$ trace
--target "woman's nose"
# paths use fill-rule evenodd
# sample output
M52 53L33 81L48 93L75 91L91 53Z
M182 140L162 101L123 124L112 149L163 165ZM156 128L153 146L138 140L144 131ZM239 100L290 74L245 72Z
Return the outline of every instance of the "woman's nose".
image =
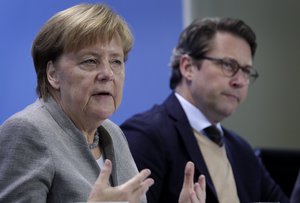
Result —
M114 73L109 62L105 62L100 66L102 67L99 67L97 78L100 80L112 80L114 76Z

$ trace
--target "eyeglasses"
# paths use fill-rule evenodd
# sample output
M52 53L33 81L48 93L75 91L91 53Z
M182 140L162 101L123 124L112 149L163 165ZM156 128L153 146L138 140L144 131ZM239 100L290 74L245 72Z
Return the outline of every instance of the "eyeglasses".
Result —
M203 59L212 61L221 67L221 69L225 76L230 77L232 77L237 74L237 73L241 68L243 75L247 81L247 84L252 84L259 76L258 72L251 66L241 66L236 60L232 59L225 58L221 59L222 58L217 58L205 56L204 56L196 60L201 60Z

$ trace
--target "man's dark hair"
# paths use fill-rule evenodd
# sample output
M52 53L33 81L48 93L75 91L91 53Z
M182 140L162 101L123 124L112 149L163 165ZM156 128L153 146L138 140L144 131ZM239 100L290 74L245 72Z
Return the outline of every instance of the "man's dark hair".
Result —
M212 43L213 39L217 32L227 32L242 38L250 45L252 57L254 57L257 45L256 40L256 36L252 29L245 23L242 20L229 18L215 18L210 18L196 19L187 27L183 30L179 38L176 48L174 48L171 59L170 64L172 71L170 79L170 88L174 90L180 82L182 78L179 67L180 65L180 60L181 56L186 54L190 56L195 59L201 59L207 52L211 50Z

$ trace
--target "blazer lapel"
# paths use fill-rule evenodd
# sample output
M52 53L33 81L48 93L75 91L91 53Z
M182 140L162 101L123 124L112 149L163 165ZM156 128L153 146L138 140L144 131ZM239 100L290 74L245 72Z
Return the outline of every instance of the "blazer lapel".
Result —
M101 136L99 137L100 141L101 147L102 148L104 153L105 159L109 159L112 163L112 169L113 167L112 173L110 177L110 184L113 186L118 185L117 171L115 169L117 164L115 160L113 145L111 137L110 138L109 134L103 126L98 127L98 131Z
M180 104L174 93L168 97L168 98L165 103L169 115L173 118L175 127L178 131L180 136L182 139L189 156L194 163L195 165L195 171L197 171L201 174L204 174L206 178L206 182L208 187L212 190L212 191L216 196L216 192L211 179L202 154L200 151L198 144L192 129L185 114L185 113Z
M250 201L248 200L247 199L247 193L248 193L244 188L245 182L243 182L243 178L241 177L241 173L240 168L241 168L238 164L239 159L235 157L237 153L235 153L241 150L235 149L235 145L232 145L230 140L229 138L230 132L224 128L223 129L225 140L225 147L227 156L232 168L232 170L235 181L237 192L241 202ZM240 170L235 170L238 169Z

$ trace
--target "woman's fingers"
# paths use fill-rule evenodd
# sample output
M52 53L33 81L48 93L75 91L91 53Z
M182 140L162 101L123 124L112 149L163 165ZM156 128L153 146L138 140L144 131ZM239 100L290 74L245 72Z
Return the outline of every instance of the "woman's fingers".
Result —
M197 182L195 184L194 181L194 166L193 162L188 161L186 165L184 173L184 179L182 188L179 199L179 203L205 203L206 197L206 186L205 179L204 175L200 175Z
M144 180L140 186L139 190L140 190L139 194L143 194L145 193L149 190L149 186L150 187L154 184L154 180L152 178L148 178Z
M181 203L190 203L196 198L197 198L195 193L194 190L194 184L193 180L194 174L194 165L193 163L189 161L186 165L185 167L184 174L184 178L182 187L179 198L178 202Z
M195 194L197 198L198 201L194 201L196 202L205 203L206 197L206 186L205 177L204 175L200 175L198 179L198 181L199 182L195 183L194 188Z
M204 175L200 175L198 179L198 184L199 182L200 188L203 192L204 191L206 190L206 183L205 176Z
M149 169L144 169L138 174L132 178L130 180L119 186L118 185L118 190L120 191L124 191L121 193L126 194L127 197L125 199L131 203L140 203L141 199L146 192L149 188L150 186L154 184L154 180L152 178L148 178L151 173Z
M108 160L105 160L104 164L96 181L91 191L89 196L88 201L94 201L111 200L110 197L113 196L113 190L112 193L109 189L110 187L109 182L109 178L111 174L112 169L112 165L111 161L107 159Z
M205 177L204 175L200 175L198 179L199 186L200 188L199 193L197 193L198 198L204 203L206 200L206 182Z
M93 187L88 200L91 201L128 201L131 203L139 203L141 199L145 193L154 182L154 179L148 178L151 173L149 169L145 169L129 180L121 185L116 187L111 187L109 184L109 180L112 170L112 164L110 160L105 160L104 164L98 177Z
M95 184L104 186L104 187L109 185L109 180L112 170L112 164L110 160L106 159L104 162L103 167L101 169L100 174L97 179Z
M133 192L137 190L141 190L144 191L148 189L154 182L154 180L150 178L147 178L150 176L151 172L149 169L145 169L128 181L122 185L121 184L120 188L124 188L125 190L129 190Z
M194 166L193 162L188 161L186 165L184 174L184 178L183 187L188 188L193 188L194 182L193 183L194 173Z

